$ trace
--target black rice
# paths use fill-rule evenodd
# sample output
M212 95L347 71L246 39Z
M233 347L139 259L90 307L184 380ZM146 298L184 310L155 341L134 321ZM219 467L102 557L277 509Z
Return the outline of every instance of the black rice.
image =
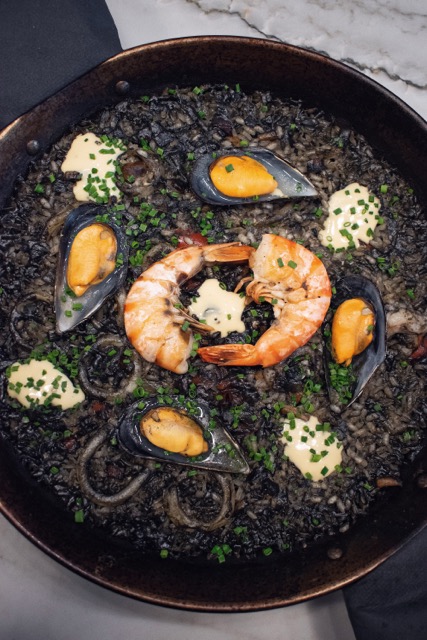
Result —
M402 311L413 319L419 339L426 330L426 248L423 213L409 184L350 126L297 101L285 102L268 93L246 94L238 88L208 86L191 89L171 88L158 95L125 101L71 127L18 181L0 220L0 257L1 315L0 356L3 373L10 363L35 355L48 356L85 388L87 399L82 407L73 411L25 410L7 396L5 375L0 413L2 435L12 443L28 473L52 490L75 517L145 550L180 556L203 555L223 561L229 556L244 557L288 551L349 529L353 522L368 511L387 477L399 482L402 465L419 451L427 406L425 396L426 358L411 359L418 337L404 325L393 328L386 359L358 400L348 410L328 397L322 365L323 338L321 330L287 360L271 368L220 368L193 357L188 374L176 375L140 360L128 344L123 327L123 301L127 290L143 269L176 247L180 238L200 234L210 242L238 241L256 245L267 231L298 241L322 258L332 281L355 271L372 280L380 288L388 314ZM109 209L126 229L131 247L126 289L104 304L100 312L68 334L58 335L54 330L53 295L59 236L66 215L76 206L72 191L74 176L61 174L60 166L75 135L88 131L122 140L128 151L120 158L122 203L110 202ZM226 477L161 462L137 460L119 447L114 428L127 405L153 397L164 403L171 397L207 401L241 446L251 465L249 477ZM254 146L272 149L305 174L319 190L319 198L223 208L206 206L189 190L188 181L194 159L205 153ZM372 243L353 250L333 254L317 240L331 193L352 182L360 182L381 199L383 223L377 229ZM307 480L283 455L281 419L290 411L331 423L344 447L342 470L315 484ZM109 433L87 467L92 489L104 495L117 493L145 468L149 478L132 498L114 507L92 502L81 486L77 463L86 445L100 429ZM250 272L246 266L210 267L186 284L181 299L185 305L206 276L216 276L231 289ZM246 333L229 335L225 340L254 342L272 320L271 308L266 303L245 310ZM201 337L200 346L224 340Z

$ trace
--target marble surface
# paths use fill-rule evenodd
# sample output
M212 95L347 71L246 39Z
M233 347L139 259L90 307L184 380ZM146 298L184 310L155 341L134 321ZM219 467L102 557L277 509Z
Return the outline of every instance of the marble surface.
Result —
M288 0L107 0L124 48L173 37L214 34L266 37L318 51L357 68L395 93L423 117L427 119L427 5L422 0L302 0L298 3ZM163 640L172 636L177 640L198 637L202 640L239 639L274 640L285 637L289 640L355 640L340 592L280 610L240 614L203 614L164 609L129 599L92 584L59 565L36 548L0 516L0 640L68 640L72 638L96 640L117 638Z
M267 38L311 49L357 68L396 94L427 120L427 4L422 0L301 0L297 2L289 0L158 0L151 2L140 0L106 0L117 26L123 49L162 39L195 35L235 35Z

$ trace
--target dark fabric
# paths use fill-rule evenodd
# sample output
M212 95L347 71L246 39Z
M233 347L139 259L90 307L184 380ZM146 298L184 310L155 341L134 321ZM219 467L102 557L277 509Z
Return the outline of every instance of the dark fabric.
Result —
M119 52L121 48L116 28L104 0L0 0L0 128L67 84L109 57ZM400 551L365 578L343 591L352 624L358 640L427 640L427 528Z
M427 640L427 527L394 555L370 574L353 585L343 589L349 615L357 640Z
M120 43L116 27L104 0L0 0L0 129L53 93L111 56L121 51Z

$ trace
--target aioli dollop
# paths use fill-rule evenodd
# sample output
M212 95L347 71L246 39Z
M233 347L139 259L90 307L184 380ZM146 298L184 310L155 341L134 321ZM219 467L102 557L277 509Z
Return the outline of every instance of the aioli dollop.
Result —
M315 481L320 481L335 471L342 461L342 445L335 433L331 431L329 425L320 423L314 415L307 420L291 417L286 418L283 423L283 435L281 439L285 446L285 454L307 479Z
M211 326L221 333L221 337L225 337L231 332L236 331L241 333L245 331L245 326L241 318L245 304L245 297L222 288L219 281L214 278L206 280L198 290L199 296L189 307L189 312L194 315L200 320L206 320L207 325Z
M122 195L115 182L116 167L115 163L118 157L127 149L119 143L108 140L104 141L93 133L89 132L77 136L73 141L69 150L61 166L62 172L77 172L81 174L81 179L76 182L73 188L73 192L77 201L84 201L107 202L110 196L114 195L119 200Z
M323 230L319 231L319 239L324 246L336 249L346 249L353 246L358 248L361 241L368 244L373 237L375 229L380 220L379 212L380 208L380 202L378 198L370 193L366 187L353 182L343 189L335 192L329 200L328 217L325 221Z
M82 390L75 386L69 378L55 367L50 361L31 359L28 363L13 363L8 371L8 384L7 391L9 396L19 401L24 407L31 408L39 406L57 406L64 410L72 408L84 401L85 396Z

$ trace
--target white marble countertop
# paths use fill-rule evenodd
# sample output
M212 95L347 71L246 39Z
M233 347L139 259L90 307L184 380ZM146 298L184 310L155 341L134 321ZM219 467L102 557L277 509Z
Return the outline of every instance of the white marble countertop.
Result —
M427 120L427 7L424 0L303 0L296 2L288 0L135 0L106 0L117 26L123 49L161 39L198 35L235 35L268 38L313 50L355 67L396 94Z
M106 0L116 24L123 49L167 38L194 35L238 35L252 37L266 37L315 50L355 67L385 86L427 119L427 49L426 45L427 9L424 0L301 0L297 2L284 0ZM81 578L55 562L31 544L0 515L0 640L96 640L116 638L158 640L169 638L184 640L196 636L202 640L239 639L274 640L285 637L289 640L355 640L340 592L287 608L263 612L239 614L207 614L170 610L135 601L108 591Z

